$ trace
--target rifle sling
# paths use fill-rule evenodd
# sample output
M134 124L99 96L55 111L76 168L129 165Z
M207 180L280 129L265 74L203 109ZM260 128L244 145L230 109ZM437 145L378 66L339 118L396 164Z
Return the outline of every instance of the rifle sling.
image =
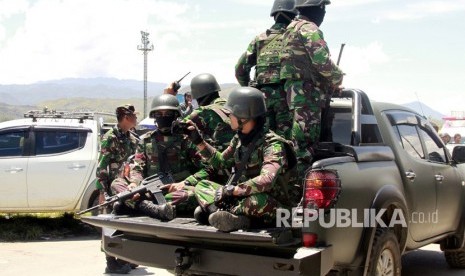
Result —
M255 144L260 137L262 136L262 132L258 132L252 140L247 147L247 149L243 154L240 161L239 165L238 165L236 170L232 173L225 186L230 185L236 186L238 181L242 174L247 164L247 162L251 154L255 147Z

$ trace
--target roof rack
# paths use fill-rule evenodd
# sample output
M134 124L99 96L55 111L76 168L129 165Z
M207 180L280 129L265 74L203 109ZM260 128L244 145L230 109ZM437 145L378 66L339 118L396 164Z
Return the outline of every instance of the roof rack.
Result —
M42 109L44 110L31 110L25 113L24 112L24 117L27 118L32 118L33 122L37 122L37 118L44 118L65 119L78 119L79 123L83 123L85 119L93 119L94 117L94 113L92 112L75 112L63 111L49 110L46 108Z

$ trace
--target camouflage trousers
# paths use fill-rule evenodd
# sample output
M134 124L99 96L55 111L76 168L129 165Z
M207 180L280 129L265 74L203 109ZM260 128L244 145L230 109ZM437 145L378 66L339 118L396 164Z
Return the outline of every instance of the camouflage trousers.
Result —
M194 187L190 186L186 186L183 190L176 191L172 193L165 194L164 196L167 202L171 203L171 204L176 206L176 211L181 213L186 212L193 212L196 206L198 205L194 195ZM129 184L126 179L122 178L117 178L111 183L111 188L114 194L130 190L128 188ZM132 209L136 209L136 201L132 200L133 199L129 199L124 202L126 206Z
M279 135L286 139L291 140L292 136L292 124L293 114L290 112L288 104L286 100L286 93L283 88L283 84L277 84L273 85L264 85L259 87L262 92L264 93L267 110L267 124L269 128Z
M309 164L311 162L313 153L313 147L319 140L321 125L321 104L323 95L320 90L313 86L310 81L301 81L287 80L284 85L284 89L287 94L287 99L290 109L293 114L293 120L292 139L294 143L297 157L300 164L298 165L299 175L303 173L300 168L305 167L305 163Z
M283 206L272 196L266 193L260 193L244 197L234 198L232 206L227 210L236 215L241 215L254 218L266 223L272 223L276 216L276 209ZM223 185L207 180L202 180L195 187L195 195L199 204L203 210L208 210L208 206L214 204L214 199L215 191Z

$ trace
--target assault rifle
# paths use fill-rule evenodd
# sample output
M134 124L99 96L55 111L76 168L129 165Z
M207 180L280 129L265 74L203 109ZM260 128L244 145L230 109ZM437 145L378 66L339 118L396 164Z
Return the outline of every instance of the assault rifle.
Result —
M76 214L80 215L94 210L114 203L118 201L122 202L133 197L133 196L137 194L141 194L149 193L151 197L155 200L157 204L161 205L167 203L162 192L161 187L165 185L174 183L174 180L171 174L160 173L151 176L144 179L139 186L131 190L125 191L122 192L107 198L106 198L104 203L97 205L79 212Z

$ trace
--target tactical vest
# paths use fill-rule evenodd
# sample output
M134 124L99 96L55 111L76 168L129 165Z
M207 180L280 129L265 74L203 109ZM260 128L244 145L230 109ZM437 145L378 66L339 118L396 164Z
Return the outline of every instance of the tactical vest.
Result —
M255 76L255 80L258 85L269 84L273 84L280 83L280 71L281 66L280 61L280 55L283 45L283 35L286 29L284 27L279 29L270 29L265 33L259 36L256 42L257 55L257 59Z
M282 142L287 161L287 166L282 170L270 192L270 194L283 204L291 206L291 195L294 191L290 191L296 188L293 181L291 181L290 174L294 172L295 167L297 163L296 155L292 143L273 132L269 131L254 143L258 146L253 149L246 166L238 182L244 182L259 175L260 174L264 159L264 147L265 141L269 144L276 142ZM234 153L234 158L236 163L235 167L238 167L241 160L241 156L246 148L246 147L238 144L239 139L236 135L237 140L235 142L236 150Z
M305 43L301 34L301 28L305 25L314 23L303 20L293 20L287 28L287 30L283 36L284 43L281 55L281 61L280 80L289 80L314 81L314 75L312 72L313 64L305 46ZM315 24L312 28L318 28Z
M187 144L182 136L178 135L170 136L163 136L157 130L152 133L144 137L145 149L145 153L147 157L144 175L149 176L161 172L168 172L172 173L174 180L179 181L183 180L190 175L196 169L192 167L192 162L188 161L189 156L187 156Z

